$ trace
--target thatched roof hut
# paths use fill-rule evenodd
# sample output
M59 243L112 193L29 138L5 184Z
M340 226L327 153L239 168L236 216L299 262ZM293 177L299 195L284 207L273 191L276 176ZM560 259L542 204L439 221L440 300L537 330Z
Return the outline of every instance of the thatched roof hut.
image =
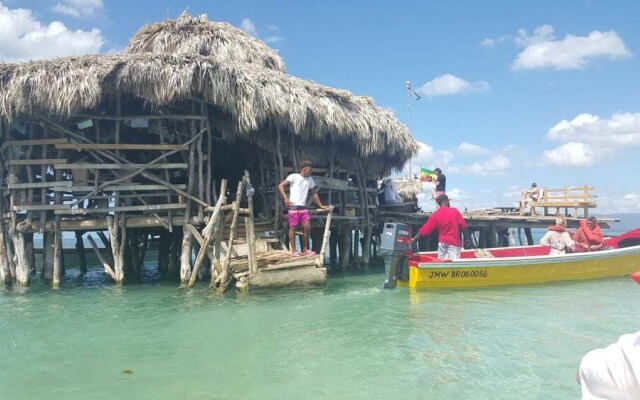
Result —
M416 141L390 111L377 107L370 98L355 96L347 91L332 88L285 74L282 60L262 42L227 24L213 23L202 17L194 18L184 15L176 20L145 26L135 35L125 54L73 57L19 64L5 64L0 67L0 117L10 120L18 118L44 115L61 119L77 114L89 114L116 93L127 96L149 108L159 110L165 107L175 107L186 101L197 100L206 102L214 125L232 132L267 149L275 147L274 132L281 131L284 143L291 143L290 136L299 137L301 157L305 151L321 162L330 144L336 157L346 162L355 162L354 156L366 158L362 162L376 174L384 174L395 168L400 168L417 150Z

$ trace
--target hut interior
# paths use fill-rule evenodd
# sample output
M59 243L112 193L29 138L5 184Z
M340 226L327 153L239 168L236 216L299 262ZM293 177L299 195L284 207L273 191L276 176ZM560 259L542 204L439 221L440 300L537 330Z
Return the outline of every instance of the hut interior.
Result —
M314 284L326 281L324 258L327 252L344 266L358 258L361 241L363 262L367 262L376 212L376 179L403 165L417 150L417 144L403 125L388 111L375 106L371 99L289 76L280 57L261 41L228 24L186 15L141 28L123 54L77 57L0 66L0 138L2 158L0 212L0 281L28 285L35 271L56 288L64 275L62 233L71 232L78 238L76 248L81 271L87 270L83 237L87 239L104 270L117 283L138 280L149 246L157 245L157 268L163 273L192 286L197 279L209 281L222 292L233 282L241 288L304 282ZM318 256L293 259L281 239L285 227L284 208L276 187L304 158L314 161L314 175L323 203L334 205L324 212L318 209L312 217L312 245ZM43 235L42 263L35 265L33 234Z

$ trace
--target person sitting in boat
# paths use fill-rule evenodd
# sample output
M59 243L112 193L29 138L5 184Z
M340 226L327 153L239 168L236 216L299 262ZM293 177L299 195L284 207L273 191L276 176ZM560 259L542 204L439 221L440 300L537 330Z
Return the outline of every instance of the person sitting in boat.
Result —
M603 237L602 232L597 223L597 217L592 216L585 220L580 220L580 227L573 236L576 246L576 251L595 251L603 249Z
M551 248L549 255L559 255L574 251L575 247L575 243L567 230L567 225L565 217L559 217L555 219L556 225L548 227L548 231L540 240L540 244L546 246L550 246Z
M531 188L527 190L523 190L521 198L519 205L520 205L520 215L524 215L524 212L527 207L530 207L531 203L537 201L540 197L540 191L535 182L531 184Z
M382 181L381 187L378 192L378 199L381 205L385 205L400 204L404 202L402 198L399 194L397 188L395 184L391 178L388 178Z
M470 242L466 222L461 214L457 209L450 207L449 197L445 194L441 194L435 199L440 208L433 212L426 222L412 239L413 242L417 241L420 236L425 236L437 230L438 232L438 259L459 259L461 250L460 232L464 234L464 244L468 247Z

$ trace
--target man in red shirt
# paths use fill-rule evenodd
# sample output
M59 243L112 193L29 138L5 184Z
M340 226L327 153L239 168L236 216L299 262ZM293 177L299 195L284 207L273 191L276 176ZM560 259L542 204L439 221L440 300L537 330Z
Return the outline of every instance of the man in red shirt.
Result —
M460 212L457 209L450 207L449 199L446 194L441 194L435 199L440 207L431 215L425 224L421 227L416 235L412 240L414 242L418 240L420 236L425 236L436 230L438 231L438 259L456 259L460 258L461 245L460 236L460 232L464 233L464 244L468 246L469 242L468 232L466 223Z

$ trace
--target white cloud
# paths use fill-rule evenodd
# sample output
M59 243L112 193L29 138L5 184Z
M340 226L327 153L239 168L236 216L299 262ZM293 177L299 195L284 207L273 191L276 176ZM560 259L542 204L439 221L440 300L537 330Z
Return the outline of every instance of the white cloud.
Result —
M240 25L241 29L252 35L257 37L258 33L255 25L250 19L246 18L242 20Z
M493 47L500 43L501 43L510 39L511 39L511 35L505 35L500 37L493 39L495 38L487 38L483 40L480 44L481 47Z
M104 8L103 0L64 0L60 3L59 3L52 8L52 11L55 12L70 15L76 17L89 17L93 15L98 11Z
M437 150L425 143L419 142L419 153L411 160L411 175L418 175L422 166L431 169L438 167L442 169L445 174L449 172L453 174L466 174L480 176L504 176L511 166L511 163L509 158L498 152L465 142L462 143L453 150ZM469 164L454 163L457 154L463 156L480 156L488 158ZM410 176L409 169L409 163L407 163L400 175L406 177Z
M80 30L73 31L67 28L62 22L56 21L52 22L48 25L44 25L36 19L31 10L19 8L12 10L0 3L0 62L18 62L31 60L97 53L103 45L104 40L99 30L84 31Z
M275 43L280 42L284 40L283 37L279 36L267 36L269 37L265 37L264 40L267 43Z
M470 82L450 74L444 74L426 83L418 89L419 92L429 97L449 95L469 93L488 91L490 87L486 81L482 81Z
M263 38L265 43L276 43L281 42L284 40L283 36L279 35L279 27L274 25L267 25L266 28L271 34ZM246 32L256 37L260 37L258 30L254 22L247 18L246 18L241 21L240 28Z
M610 119L603 119L596 115L588 114L580 114L572 120L563 120L550 128L547 135L550 140L564 142L561 146L544 152L542 158L544 164L566 166L592 166L609 159L623 149L629 149L635 146L640 146L640 113L618 113L612 115Z
M460 154L475 155L487 155L492 153L492 151L488 149L481 146L466 142L464 142L457 146L457 150Z
M511 66L515 69L528 69L551 68L560 70L569 69L583 69L589 59L605 57L612 59L619 59L626 58L632 55L620 37L614 31L602 32L596 30L584 36L567 35L563 40L556 40L553 34L554 30L549 24L535 28L533 35L529 36L524 29L519 30L518 35L515 39L516 44L523 48Z
M485 160L466 165L455 165L450 168L450 172L458 174L469 174L479 176L493 175L498 176L504 175L509 169L511 165L510 159L501 154L496 154Z

